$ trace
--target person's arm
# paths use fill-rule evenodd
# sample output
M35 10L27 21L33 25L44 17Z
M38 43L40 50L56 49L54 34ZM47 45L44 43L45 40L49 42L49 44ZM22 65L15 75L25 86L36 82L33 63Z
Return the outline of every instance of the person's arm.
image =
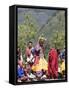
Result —
M21 52L21 57L20 55L22 62L23 60L22 54Z

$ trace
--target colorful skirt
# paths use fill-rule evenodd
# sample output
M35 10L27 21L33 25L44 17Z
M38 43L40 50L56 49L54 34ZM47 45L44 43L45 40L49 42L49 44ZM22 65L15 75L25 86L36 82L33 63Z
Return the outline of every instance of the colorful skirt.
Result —
M32 71L36 71L35 72L43 70L47 71L48 69L48 64L46 60L44 59L46 58L40 58L38 63L34 64L32 67Z

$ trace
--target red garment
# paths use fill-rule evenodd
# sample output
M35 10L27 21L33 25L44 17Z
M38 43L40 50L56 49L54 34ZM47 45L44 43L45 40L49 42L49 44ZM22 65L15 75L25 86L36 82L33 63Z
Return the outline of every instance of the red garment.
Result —
M34 64L35 65L39 63L39 61L40 57L38 56L34 56L35 59Z
M51 78L57 78L58 76L58 56L57 51L53 48L52 48L49 53L48 66L48 76Z

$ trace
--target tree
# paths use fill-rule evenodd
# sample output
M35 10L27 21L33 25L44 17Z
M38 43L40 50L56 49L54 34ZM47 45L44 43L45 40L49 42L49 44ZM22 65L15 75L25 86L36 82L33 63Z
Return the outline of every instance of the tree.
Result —
M32 15L27 13L27 14L24 15L24 19L23 24L18 25L18 45L22 51L23 56L25 54L25 50L26 46L29 41L34 41L35 39L38 27L38 25L36 21L35 20Z
M53 37L51 39L51 45L55 47L56 49L60 48L58 49L63 49L65 46L65 36L64 32L60 32L56 31L53 35Z

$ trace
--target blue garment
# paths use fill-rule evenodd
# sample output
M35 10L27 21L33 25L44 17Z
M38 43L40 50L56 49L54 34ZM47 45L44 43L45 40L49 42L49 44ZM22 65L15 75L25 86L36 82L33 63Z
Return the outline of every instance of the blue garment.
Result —
M65 57L65 52L61 52L60 55L60 59L64 59Z
M31 51L34 56L35 53L35 48L31 48L33 49Z
M20 78L24 76L24 69L21 67L19 67L17 72L18 74L18 78Z

